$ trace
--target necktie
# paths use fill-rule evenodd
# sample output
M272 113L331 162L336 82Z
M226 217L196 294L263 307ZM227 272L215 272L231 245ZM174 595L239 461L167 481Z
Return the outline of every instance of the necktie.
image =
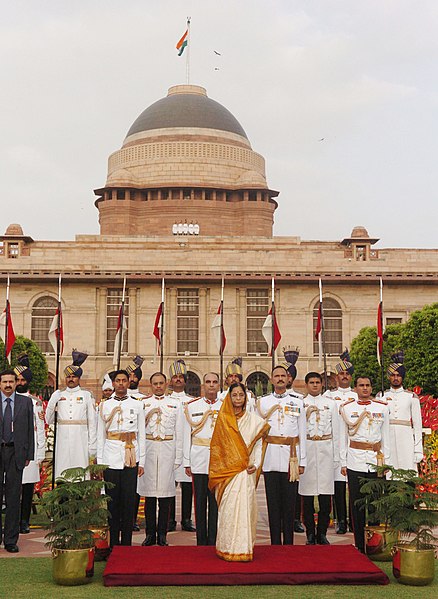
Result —
M7 404L4 411L3 418L3 441L6 443L10 443L12 440L12 417L11 398L9 397L5 399Z

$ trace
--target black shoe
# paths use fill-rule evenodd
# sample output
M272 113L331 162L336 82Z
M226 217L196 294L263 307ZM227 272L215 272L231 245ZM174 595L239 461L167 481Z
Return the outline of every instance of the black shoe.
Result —
M349 523L348 526L348 531L351 533L355 532L354 531L351 523Z
M167 528L167 532L174 532L176 529L176 524L177 524L175 520L169 520Z
M161 546L168 546L168 544L166 540L166 535L160 535L162 534L158 535L158 545Z
M24 521L20 523L20 528L19 530L20 534L26 534L30 533L30 530L29 523Z
M142 546L149 546L156 545L157 543L156 535L149 535L151 534L147 535L144 541L142 542Z
M181 527L183 531L192 532L196 532L196 528L195 528L191 519L187 519L189 520L183 520L181 523Z
M305 531L303 526L299 520L295 520L294 523L294 532L299 533L304 533Z
M5 546L5 550L10 553L18 553L19 551L19 549L17 545L15 544L8 544L6 545Z
M315 534L311 533L310 532L307 536L306 546L307 545L316 545L316 543Z
M322 533L317 535L317 544L320 545L330 545L330 543L327 538L325 534Z
M337 526L336 529L336 534L346 534L347 532L347 525L345 521L340 521Z
M140 531L140 527L138 523L136 521L133 525L132 531L133 530L134 532L138 532Z

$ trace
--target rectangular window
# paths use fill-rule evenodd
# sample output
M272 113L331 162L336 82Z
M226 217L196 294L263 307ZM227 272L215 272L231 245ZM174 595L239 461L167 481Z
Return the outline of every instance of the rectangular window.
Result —
M402 318L400 317L389 317L387 318L386 319L386 325L401 324L402 322Z
M247 354L252 355L266 355L268 352L268 347L262 333L262 328L270 307L269 289L248 289L246 294L247 328Z
M11 258L18 258L19 254L19 244L10 242L8 245L8 257Z
M177 290L177 354L182 355L197 354L199 350L199 289L192 289L182 288Z
M106 326L107 333L106 350L108 354L113 354L119 314L122 298L123 291L122 288L114 288L112 289L107 289ZM129 312L129 290L126 289L125 294L124 315L127 328L124 334L122 346L122 353L128 353Z

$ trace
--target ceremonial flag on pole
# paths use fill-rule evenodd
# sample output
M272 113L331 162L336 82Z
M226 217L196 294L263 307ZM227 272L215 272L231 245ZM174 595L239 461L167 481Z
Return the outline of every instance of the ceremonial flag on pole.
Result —
M62 312L60 303L59 301L58 306L50 327L48 335L49 340L54 350L55 354L57 354L58 349L58 336L59 338L60 355L64 354L63 353L64 345L64 336L63 329ZM58 321L59 323L59 329L58 326Z
M262 327L262 334L268 345L270 357L276 349L281 339L281 334L278 326L276 317L274 312L274 319L272 319L272 309L271 307ZM274 342L273 347L272 346L272 337ZM274 331L272 335L272 330Z
M377 317L377 359L380 366L382 366L383 360L383 336L384 332L383 319L383 282L380 278L380 301L378 306Z
M188 45L188 39L189 29L187 28L185 32L181 38L176 45L176 49L178 50L178 56L181 56Z
M120 360L122 351L124 336L127 329L127 321L124 312L125 297L126 287L126 275L124 279L121 304L119 310L116 332L114 343L113 360L113 364L118 370L120 367Z
M212 333L219 353L223 353L226 345L226 338L223 323L223 301L219 305L217 313L214 318L211 327Z
M160 303L156 316L153 330L153 334L156 339L157 354L160 354L161 337L162 319L163 305L164 304Z
M0 334L5 346L5 357L8 362L11 352L11 351L16 339L13 327L11 316L9 297L9 278L8 276L7 286L7 290L6 305L0 317Z
M315 338L318 342L318 350L319 358L318 363L320 367L322 365L323 349L323 341L322 337L323 327L323 314L322 291L322 284L321 279L319 279L320 297L317 316L317 321L315 331Z

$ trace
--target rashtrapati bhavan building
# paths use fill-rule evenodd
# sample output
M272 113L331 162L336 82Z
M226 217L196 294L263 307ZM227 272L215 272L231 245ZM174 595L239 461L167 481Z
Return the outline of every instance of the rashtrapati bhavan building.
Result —
M207 96L205 89L191 84L171 87L167 96L148 107L132 124L121 147L109 157L107 183L95 191L100 228L100 235L77 235L74 241L37 241L16 224L9 225L0 240L0 277L4 286L8 274L13 282L11 301L15 332L35 340L47 356L52 386L55 360L47 335L57 305L58 275L62 272L62 298L65 344L62 367L71 362L70 349L74 347L88 352L82 385L98 394L104 373L112 368L112 356L123 278L127 277L127 299L128 330L124 340L122 366L136 353L144 357L144 379L160 367L152 331L161 296L161 279L165 278L165 372L176 356L184 357L190 373L188 392L198 393L200 381L207 370L219 370L219 356L210 326L220 303L221 279L225 276L224 317L226 338L225 363L235 356L242 356L244 376L250 385L267 379L272 362L261 329L271 304L271 277L275 277L276 316L283 337L277 350L280 358L282 345L299 346L298 379L318 367L318 348L314 338L319 276L323 280L327 359L330 366L363 326L375 325L381 275L384 282L386 323L404 322L411 312L437 299L437 249L374 249L376 241L363 227L346 224L345 239L329 241L306 241L297 236L273 237L273 225L279 192L271 189L266 180L264 158L253 150L244 128L228 110Z

